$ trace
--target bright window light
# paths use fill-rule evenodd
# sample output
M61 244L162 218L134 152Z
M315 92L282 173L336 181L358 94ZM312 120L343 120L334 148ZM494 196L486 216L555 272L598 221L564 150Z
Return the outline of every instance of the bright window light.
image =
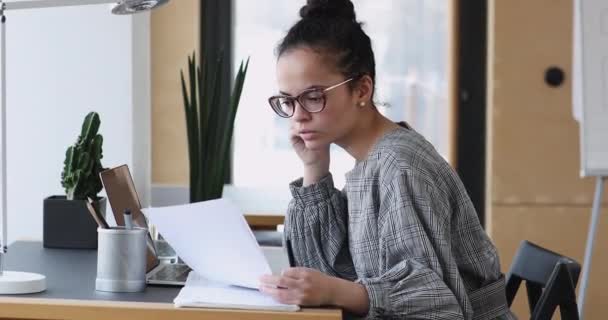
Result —
M448 127L449 108L447 79L448 61L448 1L440 0L353 0L358 20L364 23L363 28L371 38L376 60L376 102L387 105L380 107L381 112L395 121L406 121L429 140L443 156L447 158L449 138ZM274 114L267 102L268 97L278 92L275 75L275 48L290 26L298 20L298 11L305 1L265 0L234 0L234 64L236 69L241 60L249 56L251 60L236 120L234 151L233 182L235 187L287 187L288 183L302 175L302 167L288 140L289 120L281 118ZM344 174L354 166L354 160L336 145L331 148L331 169L337 188L344 186Z

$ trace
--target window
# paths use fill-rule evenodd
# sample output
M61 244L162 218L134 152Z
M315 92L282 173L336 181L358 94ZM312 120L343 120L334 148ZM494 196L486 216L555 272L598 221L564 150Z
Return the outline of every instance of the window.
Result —
M364 29L371 38L376 60L376 102L381 104L380 111L394 121L406 121L429 140L443 156L447 158L449 138L448 126L449 110L447 77L448 63L448 12L449 1L437 0L420 1L416 0L354 0L358 20L364 23ZM268 105L267 98L278 92L275 75L275 48L290 26L299 19L298 12L304 1L264 0L234 0L234 61L236 70L241 60L252 57L235 124L233 182L235 186L255 187L285 187L288 183L302 174L300 161L292 150L287 137L289 121L275 115ZM344 186L344 174L354 166L354 160L337 146L331 146L331 170L337 188Z

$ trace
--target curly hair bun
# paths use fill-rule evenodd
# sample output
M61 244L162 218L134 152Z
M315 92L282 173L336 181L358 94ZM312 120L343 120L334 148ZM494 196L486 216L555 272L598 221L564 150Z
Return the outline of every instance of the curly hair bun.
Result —
M300 9L300 15L302 19L319 18L329 18L333 19L340 18L356 22L356 16L352 2L349 0L307 0L307 4Z

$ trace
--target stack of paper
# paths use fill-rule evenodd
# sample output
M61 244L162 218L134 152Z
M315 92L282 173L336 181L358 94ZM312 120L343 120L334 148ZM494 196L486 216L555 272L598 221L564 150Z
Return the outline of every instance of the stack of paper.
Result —
M264 255L242 213L236 206L226 199L218 199L184 205L143 209L144 213L187 265L194 270L189 277L185 286L174 301L177 306L260 309L294 311L300 308L296 305L285 305L277 303L270 297L264 295L257 290L260 276L271 273L271 269Z

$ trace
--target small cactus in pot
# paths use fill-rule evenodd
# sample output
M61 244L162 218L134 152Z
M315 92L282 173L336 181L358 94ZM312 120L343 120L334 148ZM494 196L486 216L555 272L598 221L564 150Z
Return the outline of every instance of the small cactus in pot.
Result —
M74 145L67 148L64 164L64 168L61 174L61 182L66 192L67 200L83 200L89 198L96 199L98 193L102 190L102 185L99 174L105 168L101 165L103 137L98 132L100 125L100 120L99 115L95 112L90 112L85 118L82 127L81 133Z
M93 207L105 217L106 198L96 196L103 188L99 173L105 169L101 165L103 137L98 133L100 126L100 116L95 112L91 112L85 117L80 134L74 144L68 147L61 176L61 183L65 191L65 195L56 195L45 198L43 204L43 247L50 248L95 249L98 243L96 223L88 211L86 203L88 198L94 199Z

